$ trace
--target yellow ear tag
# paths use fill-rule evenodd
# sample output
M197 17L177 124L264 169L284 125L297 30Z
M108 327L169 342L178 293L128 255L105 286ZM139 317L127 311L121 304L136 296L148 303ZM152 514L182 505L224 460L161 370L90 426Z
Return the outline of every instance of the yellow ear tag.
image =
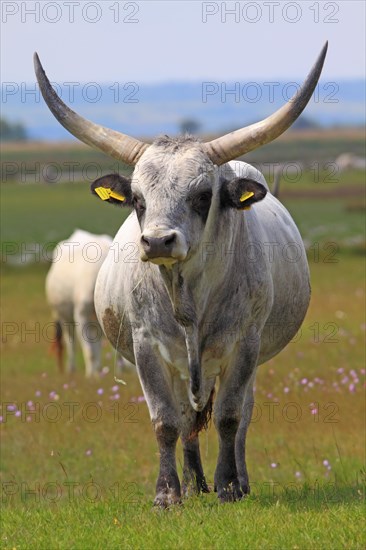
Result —
M254 192L245 191L241 197L239 198L240 202L243 202L247 200L253 196L254 196ZM245 206L241 209L244 210L248 210L252 207L250 206Z
M109 190L109 193L110 197L120 201L123 202L126 200L125 197L111 190Z
M126 201L125 200L125 197L115 192L109 188L101 187L97 187L99 188L95 188L95 191L102 200L108 200L109 198L113 198L122 202Z
M245 191L242 196L241 196L239 200L241 201L239 202L243 202L245 201L251 197L254 196L254 192Z
M109 198L109 190L103 187L97 187L99 188L95 188L95 191L99 197L103 200L108 200Z

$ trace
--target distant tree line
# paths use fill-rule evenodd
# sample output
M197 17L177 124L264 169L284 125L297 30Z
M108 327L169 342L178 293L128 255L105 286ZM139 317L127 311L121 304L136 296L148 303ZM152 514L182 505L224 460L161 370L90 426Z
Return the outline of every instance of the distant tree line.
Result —
M0 118L0 141L23 141L27 139L27 134L25 126L21 123L11 123L4 118Z
M184 135L187 134L193 135L198 133L201 127L201 126L200 122L194 119L189 118L181 120L180 125L180 133Z
M184 118L179 123L179 130L180 134L185 135L185 134L196 135L201 131L202 127L201 123L197 119L191 118ZM292 129L299 130L316 130L322 127L315 120L306 116L302 115L295 122L291 127ZM227 133L233 131L237 129L237 127L230 127L228 128L221 128L216 131L217 134L222 134ZM251 122L248 122L248 125L257 122L255 121Z

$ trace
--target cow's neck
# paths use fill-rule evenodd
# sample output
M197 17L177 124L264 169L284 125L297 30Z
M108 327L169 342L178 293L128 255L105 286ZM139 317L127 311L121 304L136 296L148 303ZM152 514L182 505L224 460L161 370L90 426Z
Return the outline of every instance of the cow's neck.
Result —
M178 262L172 266L172 268L168 269L164 266L160 266L160 271L169 295L172 305L175 318L180 325L185 326L191 326L197 324L197 320L196 309L194 299L189 285L183 276L181 266Z
M187 262L177 263L170 268L160 267L160 271L169 295L177 322L183 326L199 324L205 316L206 305L230 284L235 284L233 278L238 277L242 280L244 275L243 257L242 253L243 245L246 241L248 233L245 220L245 215L230 209L225 214L221 213L211 223L205 236L203 235L201 247Z

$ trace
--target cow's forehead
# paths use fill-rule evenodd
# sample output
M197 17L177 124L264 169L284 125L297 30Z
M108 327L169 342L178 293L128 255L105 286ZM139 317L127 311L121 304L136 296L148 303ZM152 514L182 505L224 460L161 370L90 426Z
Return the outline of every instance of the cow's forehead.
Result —
M133 187L137 187L141 189L148 188L173 188L182 192L210 180L215 170L214 166L206 154L201 143L191 138L180 138L174 139L166 138L162 138L152 144L142 157L136 166L133 177Z

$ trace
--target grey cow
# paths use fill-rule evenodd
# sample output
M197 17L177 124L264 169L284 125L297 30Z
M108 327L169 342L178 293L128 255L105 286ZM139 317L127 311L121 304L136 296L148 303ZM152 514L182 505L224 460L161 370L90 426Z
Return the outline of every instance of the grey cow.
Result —
M115 236L113 249L120 251L120 257L111 252L99 272L95 293L96 312L106 335L114 347L136 366L149 409L160 452L160 468L156 488L155 504L164 507L181 501L181 488L176 465L176 442L181 437L184 451L183 492L191 485L197 492L208 492L200 457L198 432L207 423L213 402L214 422L219 436L219 453L214 480L219 499L223 502L237 500L250 490L245 458L245 441L253 405L253 386L257 366L280 352L293 337L302 323L309 304L310 290L307 259L300 235L290 215L281 203L272 196L262 174L246 163L229 161L274 139L290 126L306 106L318 81L326 54L327 43L297 96L267 119L206 143L187 137L175 139L163 136L150 145L87 121L69 109L58 97L50 85L37 56L35 62L37 76L44 99L55 116L70 132L83 141L135 167L131 180L115 174L102 177L92 185L92 192L108 202L135 208ZM214 390L217 379L220 383L214 400Z

